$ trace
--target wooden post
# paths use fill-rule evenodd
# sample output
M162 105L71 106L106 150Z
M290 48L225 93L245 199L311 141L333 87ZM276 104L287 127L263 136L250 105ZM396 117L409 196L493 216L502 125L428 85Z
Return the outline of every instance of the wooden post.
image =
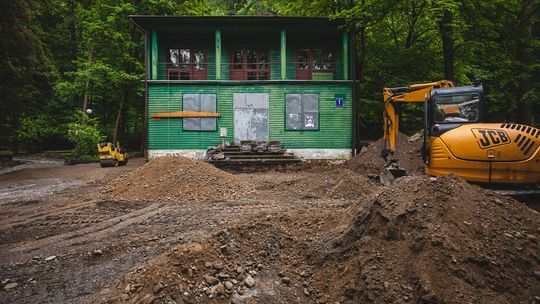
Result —
M286 80L286 37L286 32L285 30L281 30L281 58L280 56L281 62L281 78L282 80Z
M151 75L151 79L153 80L157 80L158 78L158 48L157 33L154 29L152 32L151 57L151 68L152 70Z
M348 80L349 76L348 56L348 33L344 31L343 36L343 80Z
M215 62L216 76L216 80L221 80L221 32L218 28L218 30L215 30L215 55L216 59Z

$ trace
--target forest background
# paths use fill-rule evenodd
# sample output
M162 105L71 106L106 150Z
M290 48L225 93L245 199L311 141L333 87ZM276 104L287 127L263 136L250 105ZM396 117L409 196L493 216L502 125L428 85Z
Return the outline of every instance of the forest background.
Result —
M356 34L356 76L358 80L358 135L364 139L382 136L382 88L444 79L453 80L459 85L469 85L476 78L482 79L486 93L486 116L489 121L516 122L538 126L540 121L540 0L244 0L80 0L0 0L0 150L23 151L36 151L81 148L82 155L100 140L119 140L131 150L142 150L144 119L144 47L143 34L127 19L127 15L251 15L326 16L332 18L346 18L347 27ZM403 129L411 133L421 128L422 108L413 106L403 109ZM85 107L93 109L93 114L87 115L82 112Z

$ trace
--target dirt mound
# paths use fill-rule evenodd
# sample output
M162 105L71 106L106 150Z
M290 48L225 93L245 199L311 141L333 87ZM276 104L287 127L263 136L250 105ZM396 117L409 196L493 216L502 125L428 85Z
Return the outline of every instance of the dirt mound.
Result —
M424 165L421 154L422 138L421 136L415 136L409 137L405 134L399 133L397 139L397 153L392 157L399 160L399 166L405 169L411 175L420 175L424 174ZM377 175L383 169L387 162L381 157L381 151L384 147L384 137L368 145L361 154L360 153L347 162L345 166L349 168L365 174L373 174Z
M307 248L298 243L284 230L263 220L258 224L245 225L227 230L222 230L209 237L198 242L181 245L174 248L166 254L154 259L143 265L136 267L125 275L116 287L120 292L112 292L104 295L108 303L180 303L279 303L274 299L279 298L281 303L297 303L296 296L290 291L293 284L288 273L276 270L283 269L283 264L290 264L294 259L288 255L300 247Z
M506 198L471 185L456 177L440 177L436 179L424 177L406 177L397 180L393 188L388 188L362 202L348 229L341 235L331 240L334 244L334 262L345 266L345 272L338 275L342 280L339 287L349 299L359 302L388 303L410 302L415 303L532 303L540 290L540 259L539 255L540 218L536 212L510 198Z
M196 241L177 246L165 254L150 260L129 272L102 296L112 303L395 303L534 303L540 289L540 217L536 212L514 200L469 184L457 177L431 178L424 176L398 178L393 188L374 188L374 192L361 198L354 204L343 209L324 209L314 212L305 206L283 213L248 218L240 225L228 225L221 230ZM311 192L323 187L325 183L309 185L317 182L314 177L297 180L296 187L311 187ZM336 172L327 172L327 177L332 177ZM357 173L341 173L357 177ZM356 186L347 180L351 188Z
M209 199L216 200L239 196L254 191L252 187L243 179L218 169L213 166L197 160L181 157L160 157L129 173L115 182L107 189L116 199L127 200L196 200Z
M378 186L378 182L368 179L367 177L352 170L341 168L315 174L287 183L286 190L290 191L304 198L332 198L355 199L362 197L372 192Z

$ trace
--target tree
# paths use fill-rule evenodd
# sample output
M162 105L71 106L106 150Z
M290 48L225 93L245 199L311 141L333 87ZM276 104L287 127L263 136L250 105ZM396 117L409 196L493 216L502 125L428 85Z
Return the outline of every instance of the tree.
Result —
M0 139L3 144L10 143L14 151L18 151L19 143L16 132L20 124L23 114L32 111L51 94L51 83L54 78L54 70L47 50L39 38L40 32L39 27L35 25L32 15L35 6L30 0L12 1L1 0L0 5L2 9L0 13L0 109L0 126L3 130L0 135Z

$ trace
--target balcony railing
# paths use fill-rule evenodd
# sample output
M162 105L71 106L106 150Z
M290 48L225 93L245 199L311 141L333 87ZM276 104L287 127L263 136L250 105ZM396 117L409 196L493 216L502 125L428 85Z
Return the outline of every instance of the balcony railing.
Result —
M280 62L263 62L261 63L251 63L242 65L233 63L224 63L220 64L221 70L220 80L282 80L282 68ZM158 65L158 80L217 80L216 65L212 63L173 64L169 62L160 62ZM285 66L286 80L343 80L343 65L336 63L319 63L311 65L307 65L303 62L288 62Z

